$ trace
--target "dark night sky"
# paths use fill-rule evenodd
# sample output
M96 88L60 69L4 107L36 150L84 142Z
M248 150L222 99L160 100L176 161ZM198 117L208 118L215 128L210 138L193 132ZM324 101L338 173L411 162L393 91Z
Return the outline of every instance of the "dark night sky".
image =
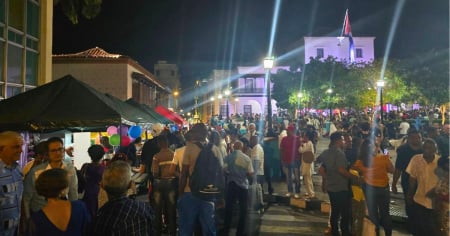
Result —
M53 54L78 52L97 46L109 52L130 56L153 73L153 65L158 60L165 60L178 64L181 70L182 87L186 88L193 80L207 76L213 68L228 68L232 59L232 67L239 65L258 65L267 52L275 0L103 0L102 10L99 16L92 20L80 19L79 25L73 25L65 18L59 6L55 8ZM375 36L375 58L383 57L389 32L394 17L396 0L282 0L274 50L277 56L284 54L305 36L338 36L341 29L346 7L349 11L353 36ZM403 58L433 49L449 49L449 0L406 0L397 29L391 50L390 58ZM230 52L234 44L234 53Z

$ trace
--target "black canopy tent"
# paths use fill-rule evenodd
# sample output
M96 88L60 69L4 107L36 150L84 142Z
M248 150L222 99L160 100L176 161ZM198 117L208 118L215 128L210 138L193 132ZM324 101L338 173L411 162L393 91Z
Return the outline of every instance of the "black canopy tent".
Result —
M148 115L110 95L106 95L96 90L90 86L76 79L70 75L61 78L26 92L17 95L0 102L0 130L28 131L35 132L50 132L59 130L80 131L104 131L107 126L123 124L134 125L140 123L151 123L156 121Z
M125 102L130 105L143 110L144 111L150 114L150 115L161 123L164 124L172 123L174 122L170 120L158 113L148 106L143 104L141 104L135 101L135 100L131 98L125 101Z

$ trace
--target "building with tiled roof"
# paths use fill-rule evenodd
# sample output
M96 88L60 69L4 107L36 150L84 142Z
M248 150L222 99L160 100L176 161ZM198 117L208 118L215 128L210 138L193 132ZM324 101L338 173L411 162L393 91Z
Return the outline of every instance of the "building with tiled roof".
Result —
M154 107L158 105L168 107L169 96L171 96L171 89L157 79L157 77L148 71L137 62L130 57L118 54L114 54L107 52L99 47L95 47L81 52L67 54L53 55L53 80L57 79L69 74L102 92L110 94L123 100L131 98L140 103Z

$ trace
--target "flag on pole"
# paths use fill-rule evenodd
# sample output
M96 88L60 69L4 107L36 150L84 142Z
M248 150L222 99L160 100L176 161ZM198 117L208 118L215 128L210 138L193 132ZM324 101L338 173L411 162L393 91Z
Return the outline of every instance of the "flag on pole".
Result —
M344 20L343 28L341 32L341 39L342 37L342 36L350 38L349 39L349 54L350 62L353 63L355 62L355 53L354 44L352 36L350 21L349 20L348 10L347 8Z

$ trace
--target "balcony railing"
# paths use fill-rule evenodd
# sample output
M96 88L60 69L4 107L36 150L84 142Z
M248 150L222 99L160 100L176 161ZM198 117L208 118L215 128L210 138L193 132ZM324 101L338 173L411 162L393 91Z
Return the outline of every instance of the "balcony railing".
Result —
M264 88L239 88L235 90L234 89L233 93L238 94L261 94L265 92Z

